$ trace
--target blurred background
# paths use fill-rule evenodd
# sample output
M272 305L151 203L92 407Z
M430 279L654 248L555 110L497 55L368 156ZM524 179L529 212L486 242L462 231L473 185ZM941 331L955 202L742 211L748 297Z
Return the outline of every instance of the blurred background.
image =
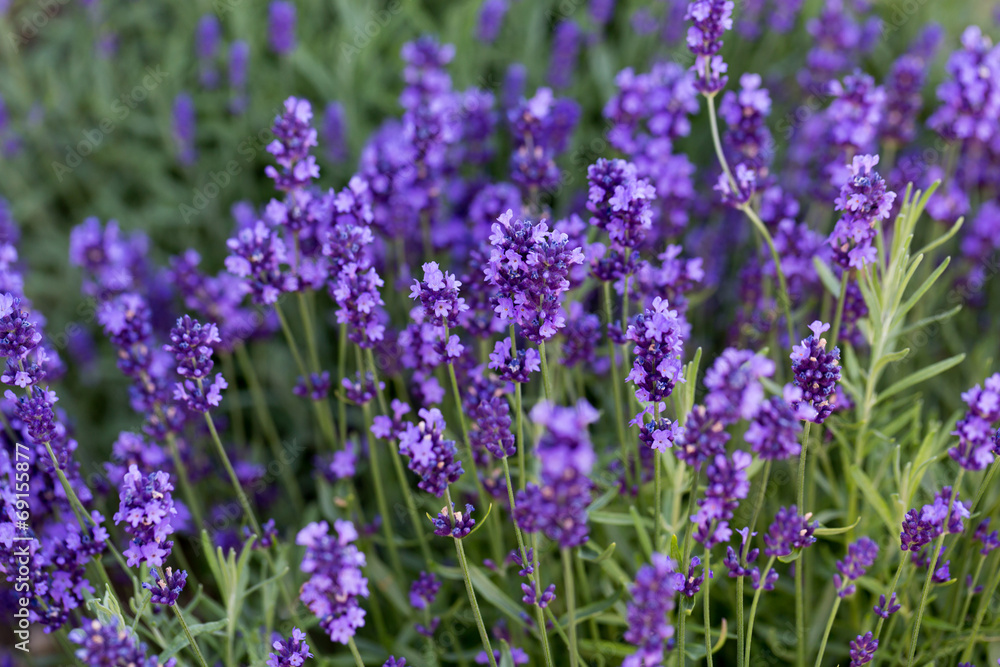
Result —
M80 291L80 275L66 260L70 230L89 216L117 220L122 228L148 234L151 258L160 263L192 246L202 255L202 270L220 271L234 223L230 208L239 200L262 206L275 194L264 173L271 124L285 97L299 95L313 102L320 139L321 184L339 189L356 169L361 148L384 119L400 115L398 96L403 87L400 45L425 33L455 45L457 55L449 67L456 91L474 86L494 92L501 103L512 65L527 78L522 90L529 96L541 85L578 101L583 111L569 150L559 159L567 185L546 204L556 212L566 211L586 183L586 166L601 156L613 156L601 110L616 91L615 76L625 66L644 73L656 61L692 62L684 43L684 1L533 0L451 0L447 2L316 0L268 3L250 0L112 2L63 0L0 0L0 194L6 201L1 216L12 218L21 229L20 256L26 267L26 292L48 320L47 331L71 369L60 390L61 404L74 421L82 448L104 452L119 430L137 427L135 415L122 409L127 387ZM816 113L828 100L812 98L797 76L819 39L805 27L830 3L806 1L785 31L768 30L768 21L788 3L748 0L736 3L737 31L728 35L722 54L730 64L730 90L744 71L760 72L775 101L770 123L776 139L776 170L781 171L788 142L778 125L800 112ZM846 8L867 40L865 47L847 55L846 72L858 65L880 81L928 21L944 27L943 42L929 66L922 118L936 105L934 91L964 26L975 23L995 33L993 3L904 1L854 4ZM710 202L716 172L704 112L692 117L693 130L674 147L690 155L698 196ZM696 335L726 330L732 319L691 310ZM261 360L264 378L289 384L285 351ZM956 371L936 389L945 407L958 407L958 389L970 383ZM930 358L966 343L949 328L926 348ZM689 231L725 214L710 204L693 204ZM721 304L736 308L740 297L731 284L710 286ZM507 163L505 151L487 167L498 180L505 178ZM287 392L279 392L292 416L303 410ZM976 369L976 352L964 367Z

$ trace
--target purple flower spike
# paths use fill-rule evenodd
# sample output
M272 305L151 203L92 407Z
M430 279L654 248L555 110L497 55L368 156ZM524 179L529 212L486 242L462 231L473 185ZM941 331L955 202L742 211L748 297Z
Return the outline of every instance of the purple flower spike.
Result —
M783 507L779 509L769 529L768 534L764 536L765 546L765 555L778 557L790 555L795 549L802 549L814 543L816 539L813 534L819 522L808 523L813 514L808 513L804 516L798 515L796 505L787 508Z
M170 553L173 543L165 538L173 532L172 517L177 514L172 497L173 486L167 473L162 471L153 472L144 477L137 468L133 463L123 479L120 489L120 507L113 517L116 524L125 523L125 529L133 538L123 553L130 568L143 563L151 567L162 566L164 560Z
M311 124L313 115L310 103L306 100L289 96L284 103L284 112L275 118L273 130L276 139L267 146L267 151L274 156L275 160L282 169L280 172L272 166L265 167L265 173L274 180L277 189L287 192L307 187L319 174L319 168L309 150L317 145L317 133Z
M272 50L279 55L286 55L294 49L296 44L295 30L296 22L296 9L293 3L280 0L274 0L269 7L269 40Z
M783 397L774 396L763 403L758 413L751 422L743 438L751 445L752 450L765 460L780 460L797 456L801 450L799 440L802 429L799 412L792 406L801 404L802 390L786 384Z
M802 400L792 405L798 409L806 404L814 409L817 414L809 420L821 424L833 411L836 398L836 386L841 376L841 369L839 363L840 351L837 346L831 351L826 350L826 341L821 335L831 327L817 320L810 325L811 335L794 347L791 354L794 383L802 392Z
M422 309L422 320L430 322L439 326L454 328L458 323L459 316L468 309L464 299L459 296L459 287L463 284L455 278L454 274L441 270L437 262L423 263L424 281L415 280L411 288L410 298L418 300Z
M320 621L320 625L332 641L347 644L359 628L364 626L365 611L360 607L360 599L369 597L368 582L360 569L366 565L366 557L353 543L359 536L351 521L337 520L335 524L335 534L330 534L329 526L326 521L314 522L301 529L296 538L296 544L306 547L300 569L311 577L301 586L299 598Z
M850 667L860 667L871 661L879 644L878 640L873 638L872 632L868 632L863 636L859 635L856 639L850 642L850 654L851 658Z
M428 608L435 600L441 585L440 579L433 573L428 573L422 570L417 578L411 586L409 593L409 598L411 606L417 610L422 610Z
M836 566L840 574L834 574L834 584L838 591L838 595L842 598L852 595L856 589L854 581L860 578L875 561L878 555L879 549L877 544L867 537L861 537L859 540L849 545L847 556L842 560L837 561Z
M886 183L874 168L879 162L879 155L856 155L850 166L850 175L835 202L835 209L844 213L835 226L829 240L836 261L844 268L862 268L876 259L876 250L873 244L877 223L889 217L896 194L886 189Z
M669 613L674 607L675 592L683 590L685 583L684 575L677 571L677 565L674 560L660 553L653 553L650 564L644 565L637 572L635 582L631 589L632 600L627 606L627 630L624 637L627 642L638 647L636 653L625 658L622 667L639 667L662 664L666 650L670 647L675 630L668 620Z
M958 435L959 444L949 450L949 454L965 469L975 471L984 469L993 463L998 441L993 429L993 424L1000 420L1000 372L986 379L982 387L977 385L961 395L968 407L967 413L959 421L951 435Z
M162 575L154 568L150 568L154 579L153 583L143 582L143 587L151 592L150 602L157 604L170 606L175 604L186 583L187 574L185 570L174 571L171 567L165 567Z
M163 345L164 351L173 354L177 364L176 371L182 377L194 380L203 379L209 375L214 365L212 358L213 346L221 342L217 326L213 323L202 324L188 315L177 319L175 326L170 330L170 343Z
M437 408L421 409L418 413L421 420L418 424L409 424L399 436L399 452L410 459L408 468L421 477L418 487L427 492L439 497L443 496L449 484L457 481L463 472L462 463L456 459L457 452L454 440L446 440L443 435L445 423L441 413Z
M298 628L292 628L292 634L289 638L275 640L272 645L274 652L270 653L266 663L267 667L299 667L304 664L307 659L313 657L305 640L307 634Z
M774 362L759 354L728 347L705 374L704 383L709 390L704 402L711 415L726 425L734 423L740 419L752 419L760 409L764 399L764 390L759 379L772 376L775 369Z
M454 510L454 502L451 507L454 514L454 520L453 520L446 505L432 522L434 527L434 534L438 536L447 537L452 537L456 539L461 539L467 536L472 530L475 525L476 521L472 516L475 508L470 504L466 504L464 512Z
M693 24L688 28L687 43L689 48L696 56L696 60L691 69L696 75L695 87L706 95L716 93L726 85L728 78L725 74L727 66L720 56L716 55L722 47L723 33L733 27L732 15L734 3L727 0L697 0L689 5L684 20L691 20Z
M756 189L757 176L756 171L745 163L742 162L736 165L733 176L735 180L735 191L729 177L726 173L721 173L713 189L719 193L722 203L730 207L738 208L746 204L753 195Z
M536 349L518 349L516 357L511 356L512 344L509 337L496 342L494 350L489 356L490 361L489 368L496 371L500 378L506 381L521 383L529 382L529 373L540 372L540 355Z
M174 667L176 660L172 657L163 664L155 656L147 656L148 647L137 638L135 634L125 627L119 627L118 616L110 616L107 626L98 621L82 618L82 627L72 630L68 635L69 640L80 647L75 652L76 657L83 665L127 665L137 667Z
M620 247L635 248L640 244L652 226L653 213L652 202L656 197L656 191L649 181L638 177L636 165L620 159L609 160L602 158L588 168L588 180L589 186L587 208L593 213L590 222L608 233L612 242Z
M887 602L884 594L879 596L879 604L873 607L873 609L877 615L884 619L886 619L900 609L901 605L896 602L897 596L894 591Z
M683 382L683 343L682 332L685 327L675 310L671 310L667 301L658 296L653 301L652 307L637 316L626 332L626 338L635 344L633 367L625 380L634 384L637 399L642 403L658 402L670 396L676 382Z

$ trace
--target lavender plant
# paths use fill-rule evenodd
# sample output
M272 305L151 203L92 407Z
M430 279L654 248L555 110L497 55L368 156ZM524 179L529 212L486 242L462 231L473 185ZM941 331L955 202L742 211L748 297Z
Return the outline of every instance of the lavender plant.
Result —
M653 7L603 0L572 6L486 0L442 23L433 10L391 2L363 17L365 42L345 38L332 56L314 35L334 10L337 36L352 19L348 8L276 0L256 13L230 1L182 26L191 67L174 69L159 125L171 175L187 178L225 152L226 126L266 119L266 128L234 148L253 168L226 167L198 215L178 209L199 239L169 238L122 199L114 220L63 202L57 219L72 219L66 255L84 299L85 325L63 331L34 239L33 189L10 177L12 207L0 198L0 417L0 572L9 585L0 596L13 636L0 664L303 666L608 666L810 664L982 665L998 659L1000 404L996 275L1000 213L1000 52L981 25L953 34L933 24L904 28L870 3L667 2ZM43 155L23 123L10 138L8 106L0 103L0 139L5 155ZM390 62L364 82L346 76L353 59ZM87 3L88 33L118 24ZM117 41L104 34L93 57L114 55ZM933 67L941 39L954 50Z

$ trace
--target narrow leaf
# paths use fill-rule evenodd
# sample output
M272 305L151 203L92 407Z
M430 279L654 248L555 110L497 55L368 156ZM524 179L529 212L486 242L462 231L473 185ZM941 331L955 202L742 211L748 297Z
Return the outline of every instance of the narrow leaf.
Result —
M819 536L829 536L842 534L848 532L860 523L860 516L852 525L834 528L825 528L823 527L815 529L814 535Z
M898 381L879 394L876 403L879 403L896 394L914 385L918 384L939 374L955 366L963 361L965 357L965 353L960 353L949 358L926 367Z
M888 506L882 496L874 486L869 477L856 465L851 465L850 472L866 500L881 518L891 533L897 530L897 523Z

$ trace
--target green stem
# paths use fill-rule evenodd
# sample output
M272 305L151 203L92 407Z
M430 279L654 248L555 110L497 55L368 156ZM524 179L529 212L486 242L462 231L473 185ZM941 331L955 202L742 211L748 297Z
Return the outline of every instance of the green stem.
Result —
M516 435L516 442L518 459L518 463L520 474L520 488L524 490L528 476L523 429L523 413L522 384L515 381L515 389ZM509 328L509 337L511 341L512 358L516 358L517 352L515 331L515 327L512 323Z
M982 595L973 626L971 630L967 644L962 654L961 662L968 662L971 657L979 631L986 613L989 608L994 592L1000 584L1000 566L997 566L992 580L984 590Z
M539 348L541 363L541 370L543 381L543 385L546 399L550 401L554 400L551 377L547 359L545 342L544 341L539 344Z
M536 614L538 630L542 643L546 667L553 667L552 657L545 625L543 609L536 604L534 606ZM515 501L507 457L505 456L502 460L512 516L515 510ZM514 528L523 563L526 568L530 562L520 529L515 520ZM541 598L540 581L532 573L528 574L529 583L535 588L536 601Z
M571 561L571 549L563 547L561 551L564 574L566 602L567 602L570 657L570 663L571 667L577 667L579 663L576 629L575 593L574 580Z
M795 567L796 634L796 657L798 667L804 667L806 658L805 635L805 615L803 589L804 585L804 564L805 554L803 553ZM799 511L805 514L804 498L806 462L810 431L812 422L806 421L804 428L803 439L799 458L798 477L798 491L797 500Z
M781 264L781 258L777 251L772 238L766 226L749 204L745 204L740 207L749 218L764 239L768 247L775 266L775 272L778 279L780 291L779 300L785 315L789 347L795 344L792 316L790 306L790 298L786 279Z
M815 663L815 667L821 667L822 661L828 641L842 598L838 596L834 601L819 649L818 655Z
M848 283L852 275L852 271L843 271L841 278L840 292L837 301L830 341L827 349L832 350L837 344L842 323L843 314L846 300L846 294Z
M416 503L409 485L398 448L395 441L389 441L389 448L392 462L413 526L420 548L425 560L429 566L432 562L431 553L424 534L423 525L419 518ZM380 385L374 358L371 348L366 350L369 365L373 376L379 402L384 414L390 414L384 393ZM359 368L363 367L360 356L361 352L359 347Z
M703 588L704 599L703 604L704 630L704 635L706 651L706 658L708 667L712 667L713 663L710 616L710 585L711 581L710 572L710 548L706 547L704 551ZM687 564L682 564L681 567L686 568Z
M249 521L254 532L259 536L263 534L258 521L246 495L234 470L230 460L221 442L210 413L205 412L204 417L209 429L218 455L222 461L238 498L240 504ZM201 380L197 381L201 390Z
M678 664L683 667L686 657L684 649L686 638L685 630L687 614L682 597L679 604L678 640ZM697 469L692 478L687 508L687 512L683 518L683 522L687 523L694 512L698 479ZM679 565L684 568L689 567L692 531L689 526L685 533L683 545L683 562ZM675 500L675 504L679 501L680 495ZM677 489L682 489L680 484Z
M190 481L189 475L185 464L181 456L173 432L167 432L166 439L168 446L179 480L182 492L193 516L197 527L197 533L204 525L203 516L201 512L200 503L194 493Z
M746 541L742 543L739 555L739 562L742 567L746 565L745 559L752 541L754 528L765 499L767 484L769 478L772 462L768 460L765 465L750 521L748 525L749 531ZM745 577L737 577L737 657L743 656L745 650L747 657L743 664L749 667L749 645L750 639L749 635L744 635L744 583ZM765 579L762 574L761 581L761 587L756 592L754 598L754 606Z
M369 448L370 467L376 495L376 502L383 519L384 533L392 567L397 576L401 576L403 572L401 561L392 526L394 516L390 514L382 479L381 480L382 468L379 462L378 448L373 439ZM370 433L371 418L368 403L362 406L364 425L366 433Z
M281 464L280 471L285 488L289 494L297 513L301 514L305 505L298 483L292 474L291 466L282 461L282 450L278 433L270 413L269 405L250 357L244 345L240 344L235 347L236 358L244 377L247 381L255 408L254 413L264 433L264 437L270 448L272 457Z
M365 667L364 663L354 640L352 636L348 641L348 645L353 657L357 667Z
M978 506L986 492L992 485L994 479L1000 469L1000 457L997 457L988 470L977 491L970 509L970 513L974 514L977 510Z
M187 638L192 649L196 655L202 667L208 667L204 657L185 620L182 612L177 604L172 605L169 605L178 619Z
M629 463L629 452L624 419L624 409L620 392L620 380L616 361L615 344L608 334L608 345L609 361L612 377L612 384L611 391L614 400L617 431L621 449L622 462L626 480L627 489L632 489L632 475ZM609 282L603 282L606 320L610 327L612 320L612 304L611 287Z
M775 557L771 556L766 566L761 574L760 583L754 595L750 611L745 642L745 658L743 664L749 666L751 654L752 644L753 628L758 604L761 593L764 589L764 583L767 579L767 576L775 561Z
M348 336L347 329L347 323L340 324L338 343L338 377L341 378L345 377L346 361ZM347 424L346 407L346 401L342 397L338 399L338 432L340 441L346 443Z
M463 574L468 595L482 643L485 650L491 667L497 667L496 661L477 601L475 591L472 584L467 561L461 538L454 538L458 558ZM452 525L456 524L450 489L446 488L445 492L447 507Z
M965 599L961 612L958 616L953 616L958 624L963 624L970 607L971 603L973 597L984 566L988 556L983 556L977 565L971 586L968 589L968 594Z
M310 373L305 365L297 344L279 303L275 303L275 311L278 316L281 327L300 374L311 394L313 388ZM336 442L333 430L332 417L328 414L329 407L324 398L323 403L326 409L321 409L318 401L310 400L318 424L332 450L336 448Z

